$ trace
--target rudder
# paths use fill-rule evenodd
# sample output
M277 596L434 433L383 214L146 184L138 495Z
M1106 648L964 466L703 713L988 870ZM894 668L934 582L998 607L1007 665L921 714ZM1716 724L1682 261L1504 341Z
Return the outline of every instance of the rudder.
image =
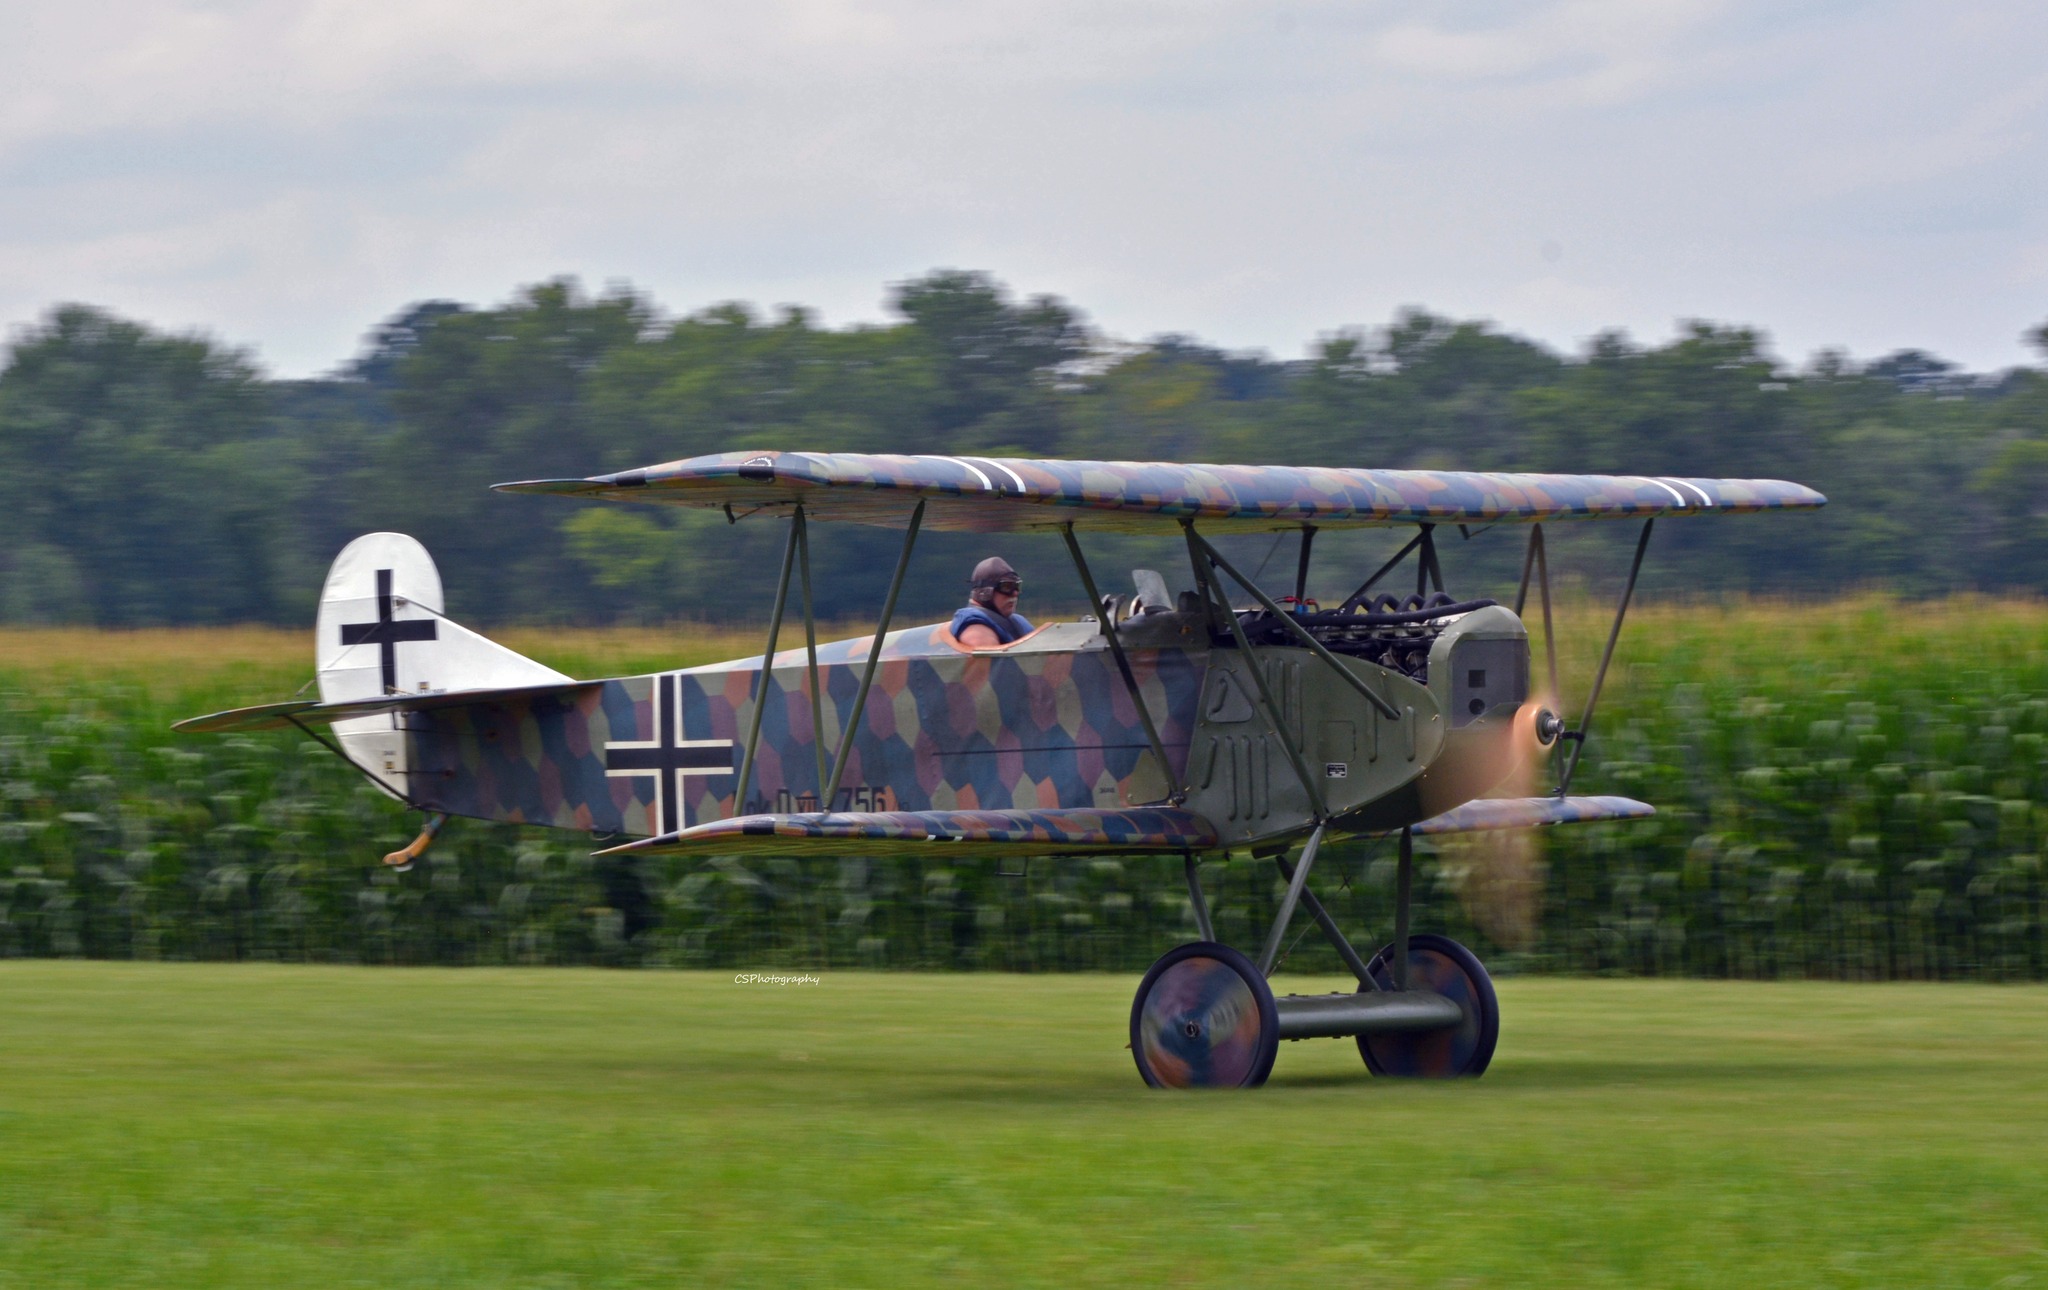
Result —
M380 531L356 538L338 554L323 585L316 622L316 666L322 702L344 702L392 695L491 689L573 682L571 678L494 642L444 616L440 573L423 545L408 535ZM406 780L411 769L403 715L394 713L336 722L332 729L346 755L396 798L409 801Z

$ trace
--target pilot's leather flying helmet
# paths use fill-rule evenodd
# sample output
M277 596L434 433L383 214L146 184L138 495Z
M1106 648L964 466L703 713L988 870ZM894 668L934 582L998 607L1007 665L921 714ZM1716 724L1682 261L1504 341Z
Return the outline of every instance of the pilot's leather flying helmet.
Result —
M1022 584L1021 576L1001 557L989 557L978 564L973 571L971 583L971 600L984 606L989 605L998 591L1018 595Z

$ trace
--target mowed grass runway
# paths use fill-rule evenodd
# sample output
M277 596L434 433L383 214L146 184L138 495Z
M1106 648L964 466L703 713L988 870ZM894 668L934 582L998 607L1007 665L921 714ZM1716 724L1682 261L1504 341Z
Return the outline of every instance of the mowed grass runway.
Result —
M0 965L0 1286L571 1285L2011 1285L2048 1283L2048 988L1515 979L1501 982L1504 1034L1492 1071L1479 1082L1416 1085L1369 1078L1348 1040L1284 1045L1272 1084L1256 1094L1175 1095L1144 1090L1123 1047L1131 978L820 972L818 985L738 985L732 973L384 969L19 962ZM1282 979L1282 992L1336 984Z

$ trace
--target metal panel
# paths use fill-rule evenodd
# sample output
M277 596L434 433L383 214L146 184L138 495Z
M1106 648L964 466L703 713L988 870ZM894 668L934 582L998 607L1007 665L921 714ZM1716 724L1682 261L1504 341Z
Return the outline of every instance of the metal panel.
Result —
M1510 713L1527 698L1528 650L1526 638L1499 638L1458 639L1450 651L1450 691L1449 717L1453 728L1465 726L1489 713Z

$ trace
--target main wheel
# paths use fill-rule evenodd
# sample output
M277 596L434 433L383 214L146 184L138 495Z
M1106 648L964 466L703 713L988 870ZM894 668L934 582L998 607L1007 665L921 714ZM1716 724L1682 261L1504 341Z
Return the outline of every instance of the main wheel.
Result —
M1256 1087L1266 1082L1278 1051L1278 1017L1273 994L1254 964L1242 953L1215 942L1195 942L1176 947L1160 958L1145 974L1134 997L1130 1020L1131 1049L1141 1077L1151 1086L1171 1088Z
M1498 1001L1490 978L1478 958L1465 947L1445 936L1417 933L1409 938L1409 986L1432 990L1458 1002L1464 1017L1457 1026L1435 1031L1386 1032L1357 1035L1357 1043L1365 1063L1374 1075L1429 1078L1477 1077L1487 1069L1497 1044L1499 1025ZM1380 950L1367 965L1368 972L1384 991L1393 989L1391 945Z

